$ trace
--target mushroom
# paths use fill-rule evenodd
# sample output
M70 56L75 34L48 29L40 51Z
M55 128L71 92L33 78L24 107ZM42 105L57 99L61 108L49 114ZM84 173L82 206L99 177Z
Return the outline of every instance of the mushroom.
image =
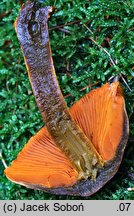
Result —
M45 125L37 134L31 138L9 167L5 169L5 175L12 181L30 188L37 189L56 194L73 195L88 196L96 192L112 178L117 171L121 162L124 150L128 137L128 121L122 89L119 82L107 83L103 86L97 89L91 91L74 104L70 109L68 109L60 89L56 76L51 53L47 21L54 9L53 7L48 6L40 9L36 4L28 1L22 8L18 17L15 23L15 28L20 42L34 95Z

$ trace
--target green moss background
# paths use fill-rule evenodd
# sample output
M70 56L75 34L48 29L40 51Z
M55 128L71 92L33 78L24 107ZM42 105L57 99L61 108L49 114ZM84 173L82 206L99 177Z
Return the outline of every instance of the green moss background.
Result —
M51 0L39 1L45 5L55 5L57 9L49 22L49 30L54 62L60 86L67 103L70 106L89 90L97 87L107 82L110 77L120 74L123 79L119 79L124 89L127 110L130 123L130 133L129 140L120 169L113 179L108 183L98 192L92 196L86 198L66 196L58 196L45 193L41 191L35 191L13 183L8 180L3 173L4 169L1 156L0 161L0 199L46 199L115 199L134 199L134 191L128 191L127 188L134 187L134 118L133 114L134 100L134 92L133 88L134 84L134 57L132 49L134 48L134 24L134 4L133 0L113 0L109 1L105 0ZM14 22L24 1L10 0L1 0L0 7L0 76L0 150L7 165L10 165L12 160L15 159L18 153L31 136L37 132L42 127L43 123L42 119L35 102L32 92L20 47L13 25ZM123 78L128 83L129 89L124 82Z

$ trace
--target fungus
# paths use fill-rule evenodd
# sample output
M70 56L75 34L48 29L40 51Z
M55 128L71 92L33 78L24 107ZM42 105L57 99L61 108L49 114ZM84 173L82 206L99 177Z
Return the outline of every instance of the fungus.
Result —
M128 137L128 120L125 108L125 102L119 82L107 83L103 86L97 89L91 91L74 104L70 109L68 109L60 89L56 76L51 53L47 22L54 8L49 6L42 8L38 8L35 4L28 1L22 8L18 17L15 23L15 28L20 42L34 95L39 109L42 115L45 125L36 135L31 138L9 167L5 169L5 175L12 181L26 186L30 188L43 190L50 193L72 195L89 196L97 191L108 181L112 178L117 171L122 159L124 150Z

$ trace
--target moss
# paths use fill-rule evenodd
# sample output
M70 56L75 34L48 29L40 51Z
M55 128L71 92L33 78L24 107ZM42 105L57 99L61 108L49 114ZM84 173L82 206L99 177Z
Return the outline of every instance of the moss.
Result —
M110 77L121 73L131 89L134 85L133 58L132 50L133 44L133 21L132 16L134 8L131 0L114 0L107 2L106 0L78 1L80 0L70 1L62 0L52 1L46 0L43 4L48 5L54 3L57 9L49 23L51 44L54 61L57 74L61 89L66 99L68 106L70 106L89 90L97 87L106 82ZM24 63L18 40L14 29L13 24L18 14L22 1L8 0L2 0L0 10L1 10L0 49L1 58L0 65L1 88L0 95L1 102L0 105L0 147L5 162L9 165L28 140L43 124L42 120L34 99ZM130 123L130 136L121 167L116 175L107 185L94 195L83 199L134 199L134 193L126 189L134 185L134 179L131 177L134 172L133 154L134 148L133 144L134 140L134 118L132 114L134 105L134 92L129 90L121 78L122 87L123 85L126 101L126 105ZM3 174L4 167L2 161L0 161L0 199L82 199L78 197L60 196L56 196L37 191L31 190L11 182ZM112 58L116 65L112 65Z

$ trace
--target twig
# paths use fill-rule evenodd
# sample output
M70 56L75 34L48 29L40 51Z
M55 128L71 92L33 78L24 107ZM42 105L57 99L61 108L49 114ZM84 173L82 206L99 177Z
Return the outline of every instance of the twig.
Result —
M10 10L4 13L0 14L0 19L4 18L5 16L10 15L8 14L12 12L12 10Z
M134 191L134 187L130 188L127 188L128 191Z
M100 82L98 81L93 84L90 84L86 86L81 89L80 90L80 91L84 91L85 89L90 88L98 84Z
M98 81L92 84L90 84L80 89L79 91L83 91L88 88L90 88L98 84L100 82ZM64 98L66 98L72 96L72 94L68 93L70 94L65 95Z
M127 32L132 31L134 30L134 27L133 27L129 29L128 28Z
M98 43L98 42L91 37L88 38L94 43L107 54L113 66L116 66L116 61L115 63L111 56L109 52L103 47L99 44ZM132 91L131 89L125 80L122 75L122 73L119 73L119 75L129 90ZM93 34L93 33L89 27L84 24L84 25L87 29L89 32Z
M67 30L63 28L61 28L57 29L64 33L70 34L70 31Z
M81 20L77 20L75 21L69 22L65 24L57 26L55 26L51 28L49 28L49 31L53 30L58 29L64 28L65 26L69 26L73 24L79 23L80 21Z
M87 29L91 34L93 34L93 32L86 24L82 24L86 27L84 28L88 28Z
M131 93L132 90L129 86L126 81L122 75L122 73L119 74L119 75L127 87L130 91Z
M98 42L91 37L88 38L94 43L101 49L103 49L103 50L109 57L112 64L113 65L115 66L116 65L110 54L105 48L98 44ZM85 24L84 25L88 30L89 32L93 34L92 30Z
M73 95L69 93L70 94L65 95L64 98L67 98Z
M23 0L19 0L20 5L22 5L24 3Z
M4 167L7 168L7 165L4 159L3 158L1 151L0 154L0 158L2 162Z

